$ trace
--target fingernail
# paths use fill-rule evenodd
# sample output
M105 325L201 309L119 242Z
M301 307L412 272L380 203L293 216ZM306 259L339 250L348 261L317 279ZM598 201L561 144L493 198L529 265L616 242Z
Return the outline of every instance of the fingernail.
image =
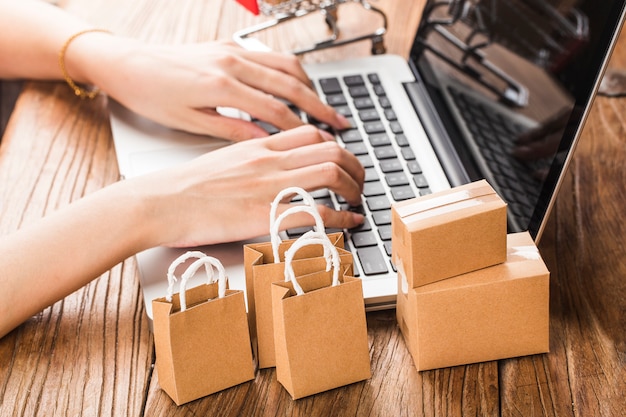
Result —
M363 224L365 219L364 215L354 212L353 211L352 216L355 223L356 224Z
M318 129L318 130L325 141L335 141L335 137L333 135L326 131L321 129Z
M349 120L343 115L339 113L336 113L336 121L340 128L345 129L353 127Z

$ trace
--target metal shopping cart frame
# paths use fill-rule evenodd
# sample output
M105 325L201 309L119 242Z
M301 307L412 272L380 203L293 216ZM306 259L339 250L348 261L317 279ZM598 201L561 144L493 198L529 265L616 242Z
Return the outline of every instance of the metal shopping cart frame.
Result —
M373 55L385 53L384 36L387 30L387 18L385 13L378 8L373 6L366 0L288 0L276 3L271 3L259 0L259 9L262 14L273 17L273 19L241 30L234 33L233 38L239 45L246 46L250 37L256 33L270 29L282 23L314 13L320 13L323 17L331 32L328 37L309 46L297 49L291 52L298 55L333 47L341 46L354 42L369 40L372 42L371 51ZM338 8L343 3L358 3L366 10L379 15L382 19L382 25L371 32L347 39L339 39Z

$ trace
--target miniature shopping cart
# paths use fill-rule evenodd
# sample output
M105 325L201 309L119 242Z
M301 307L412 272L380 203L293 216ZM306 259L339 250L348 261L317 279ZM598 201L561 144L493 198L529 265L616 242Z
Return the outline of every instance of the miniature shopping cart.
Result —
M258 0L258 10L264 15L274 17L272 19L234 33L234 40L238 43L245 46L248 38L252 35L276 26L282 23L314 13L321 13L330 31L330 35L308 47L299 48L293 51L294 54L302 54L313 51L339 46L358 41L371 40L372 44L371 50L372 54L382 54L386 52L383 37L387 30L387 18L383 11L373 6L365 0ZM382 25L371 32L346 39L339 39L338 8L343 3L358 3L366 10L382 17Z

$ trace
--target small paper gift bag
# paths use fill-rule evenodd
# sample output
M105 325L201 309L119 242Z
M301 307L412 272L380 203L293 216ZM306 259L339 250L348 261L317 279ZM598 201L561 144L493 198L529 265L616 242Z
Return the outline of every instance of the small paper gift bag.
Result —
M273 201L270 213L270 242L266 242L244 245L244 259L249 322L259 368L275 367L274 341L272 311L271 283L284 280L284 253L293 243L295 239L282 241L278 232L281 222L288 216L304 211L314 217L316 225L314 230L324 234L324 226L322 220L317 211L314 199L303 189L296 187L290 187L280 192ZM305 248L298 252L291 265L298 275L318 271L323 271L327 264L322 246L317 245ZM343 232L329 234L328 237L333 245L338 248L342 273L353 274L353 255L344 248ZM276 217L277 206L284 197L292 194L297 194L303 197L305 205L294 205Z
M167 296L153 300L153 317L157 372L161 388L179 405L253 379L255 373L243 292L239 290L227 290L227 278L222 264L216 259L197 252L189 252L176 259L168 271L169 288ZM175 267L191 257L199 258L191 264L181 277L180 290L179 294L173 294L173 287L176 280L174 273ZM187 281L203 265L208 275L208 283L188 290L185 289ZM214 267L218 272L217 283L213 278Z
M290 248L285 255L285 281L272 284L272 294L277 378L294 399L300 398L352 383L367 379L371 376L365 311L361 279L340 274L340 262L337 250L326 237L319 234L301 236ZM305 245L325 245L332 262L332 269L299 276L296 280L292 263L295 253Z

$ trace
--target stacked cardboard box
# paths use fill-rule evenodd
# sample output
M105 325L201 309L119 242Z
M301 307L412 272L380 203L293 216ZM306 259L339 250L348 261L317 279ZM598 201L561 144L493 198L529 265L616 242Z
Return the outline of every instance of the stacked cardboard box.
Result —
M397 320L418 371L547 352L549 348L549 273L530 235L525 232L506 235L506 205L487 182L483 180L466 185L399 203L392 206L392 259L398 270Z

